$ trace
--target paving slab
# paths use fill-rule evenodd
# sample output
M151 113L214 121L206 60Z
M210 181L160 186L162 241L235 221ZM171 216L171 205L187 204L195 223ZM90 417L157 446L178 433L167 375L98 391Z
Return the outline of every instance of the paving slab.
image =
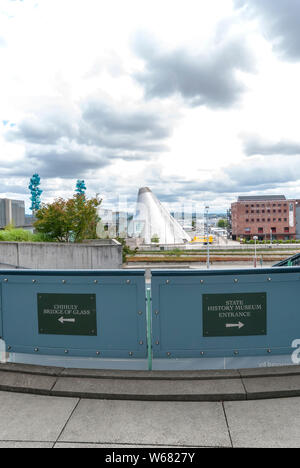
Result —
M27 373L32 374L36 374L48 376L57 376L61 374L64 369L64 368L60 367L42 366L25 364L11 363L0 363L0 371L13 372Z
M49 449L53 448L53 441L52 443L40 442L13 442L15 441L1 442L0 440L0 449Z
M69 448L76 449L86 448L91 449L96 449L111 448L115 449L122 448L130 450L131 448L135 448L139 449L144 448L148 448L154 450L160 448L165 449L170 448L174 448L178 449L178 446L173 446L167 445L169 446L155 445L140 445L128 444L124 445L120 444L95 444L77 443L59 442L61 443L56 443L54 447L52 448L59 449L71 449ZM180 449L184 449L186 447L180 447ZM1 444L0 447L1 449Z
M165 402L115 401L81 400L57 442L79 442L103 444L123 444L151 445L213 447L230 447L231 445L223 408L221 403Z
M186 381L182 380L169 381L167 380L138 380L110 379L64 378L60 377L57 381L52 390L52 394L60 396L75 396L83 398L129 399L168 401L212 401L237 400L246 399L246 394L241 379L193 380Z
M290 375L288 376L267 377L251 378L247 378L243 380L247 395L247 399L280 398L285 397L300 396L300 375Z
M273 376L297 375L298 373L300 376L300 366L298 365L295 365L291 366L284 366L264 367L252 369L240 369L239 372L240 376L246 378L256 377Z
M26 392L42 394L48 394L54 385L57 378L55 377L40 375L24 374L16 372L6 372L0 371L0 391L11 391Z
M300 396L300 366L286 366L256 369L245 369L229 371L147 371L130 371L48 368L41 366L35 366L9 363L0 365L0 391L7 391L66 397L83 398L167 401L233 401L237 400L287 397Z
M70 369L65 369L61 372L61 376L71 377L94 378L102 378L100 379L109 378L143 380L198 380L231 379L240 378L240 373L236 370L214 370L192 371L132 371L116 370Z
M254 401L238 402L225 402L224 405L230 432L232 439L233 447L254 448L300 448L300 398L287 398L285 399L275 399Z
M3 441L55 442L56 441L78 402L78 399L70 398L58 398L46 396L20 394L16 393L0 392L0 440Z

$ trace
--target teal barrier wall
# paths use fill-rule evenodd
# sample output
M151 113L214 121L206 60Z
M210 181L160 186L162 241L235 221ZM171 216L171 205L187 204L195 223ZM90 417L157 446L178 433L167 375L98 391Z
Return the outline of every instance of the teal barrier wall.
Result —
M6 344L8 351L12 353L37 353L45 355L61 355L112 358L147 358L147 331L144 271L87 271L19 271L12 270L0 273L1 291L1 335Z
M286 356L286 362L292 364L293 342L300 338L300 268L295 267L285 268L215 271L197 270L152 270L152 283L145 285L144 270L70 271L48 271L16 270L2 271L0 276L1 294L0 333L8 352L25 355L64 356L110 360L143 361L142 368L152 370L161 362L161 368L172 368L172 363L186 362L185 368L200 368L205 359L217 359L215 366L220 369L222 359L228 358L264 356Z
M214 271L152 271L152 333L153 359L172 358L209 358L239 356L249 356L273 354L280 355L291 355L293 351L292 342L300 336L300 268L276 268L265 269Z

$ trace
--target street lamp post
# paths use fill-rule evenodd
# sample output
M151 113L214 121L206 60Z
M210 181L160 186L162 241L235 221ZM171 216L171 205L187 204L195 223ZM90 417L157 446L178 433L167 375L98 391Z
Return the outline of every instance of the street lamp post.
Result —
M208 218L208 214L209 206L207 206L205 207L206 211L206 229L207 247L207 269L211 268L210 267L210 257L209 240L209 233Z
M253 240L255 241L255 249L254 264L254 268L256 268L257 264L257 258L256 247L256 243L258 239L258 238L257 236L253 236Z

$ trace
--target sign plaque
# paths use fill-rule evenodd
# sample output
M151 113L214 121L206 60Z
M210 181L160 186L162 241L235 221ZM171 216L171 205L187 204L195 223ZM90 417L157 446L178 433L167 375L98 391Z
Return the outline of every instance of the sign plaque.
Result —
M263 335L267 335L267 302L266 293L235 293L231 294L203 294L203 337L234 336L240 336Z
M95 294L45 294L39 293L37 296L39 334L66 335L93 336L97 336L96 296Z

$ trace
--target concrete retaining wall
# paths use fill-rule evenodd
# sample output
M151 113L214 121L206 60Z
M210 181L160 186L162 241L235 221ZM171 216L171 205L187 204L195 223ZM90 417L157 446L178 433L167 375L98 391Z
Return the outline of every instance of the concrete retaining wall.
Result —
M109 241L92 244L37 243L17 242L0 242L0 263L3 267L10 266L17 268L40 269L117 269L122 267L122 246L116 240Z

